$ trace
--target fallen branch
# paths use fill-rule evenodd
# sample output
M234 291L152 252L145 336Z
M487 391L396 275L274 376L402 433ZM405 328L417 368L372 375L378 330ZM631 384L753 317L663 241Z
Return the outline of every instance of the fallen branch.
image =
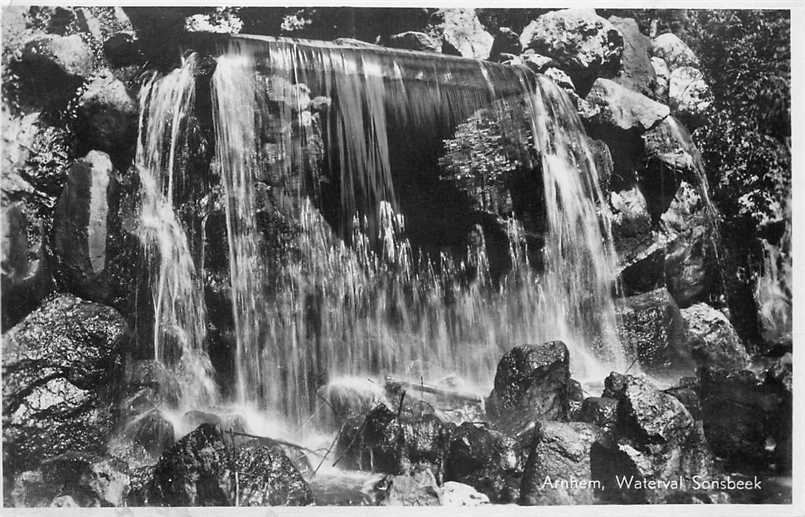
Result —
M440 387L434 385L424 384L424 382L416 383L400 379L396 379L391 377L386 377L386 382L396 384L406 389L411 389L419 391L422 393L427 393L439 396L467 401L480 403L484 399L479 395L474 393L462 392Z
M290 442L284 440L261 436L252 434L229 430L225 430L224 432L234 435L247 437L257 439L273 445L285 446L297 449L321 457L322 454L306 447Z

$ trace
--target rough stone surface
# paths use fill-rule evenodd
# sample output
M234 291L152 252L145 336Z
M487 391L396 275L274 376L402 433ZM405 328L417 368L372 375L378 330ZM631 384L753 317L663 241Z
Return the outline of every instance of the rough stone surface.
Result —
M698 303L680 311L686 323L689 336L689 344L693 358L699 366L718 366L723 368L738 369L744 368L749 363L749 357L742 342L728 318L721 312L705 303Z
M583 117L587 122L611 127L626 131L630 130L647 131L669 115L670 111L668 107L653 100L646 96L625 87L610 79L597 78L584 100L598 108L596 112Z
M77 34L66 36L51 34L33 34L22 47L19 61L12 65L22 78L22 95L30 104L50 109L57 109L63 106L83 80L91 74L93 63L93 54L86 42Z
M427 467L411 474L397 475L386 475L373 487L376 503L380 506L440 506L440 490L433 474Z
M658 390L643 377L612 373L605 381L604 396L618 399L617 420L614 431L592 446L590 452L591 478L601 481L606 488L598 494L605 501L630 504L637 503L658 503L669 502L679 494L680 489L671 486L654 489L618 488L615 476L665 480L682 478L684 483L689 487L694 476L712 479L718 474L700 422L696 422L684 406L676 397Z
M494 383L494 388L487 402L487 413L499 428L511 432L516 432L526 427L533 421L542 419L555 420L563 420L567 418L568 408L569 360L568 348L561 341L553 341L538 345L522 345L514 348L503 356L498 365Z
M411 31L407 31L390 36L387 46L394 48L420 51L437 52L441 52L441 43L427 34L421 32Z
M575 86L571 78L563 70L554 67L550 67L545 69L543 74L553 80L558 86L566 90L575 91Z
M599 74L615 74L623 51L623 37L611 23L595 14L593 9L566 9L545 13L525 27L520 37L523 48L528 48L558 61L577 83L587 84Z
M457 428L451 436L445 469L445 481L455 481L469 485L487 496L492 503L508 503L515 502L519 496L520 481L525 460L524 446L512 438L486 427L466 422Z
M662 102L666 102L668 98L668 92L670 80L670 71L665 61L661 58L655 57L651 57L651 64L656 78L654 94L654 98Z
M109 72L103 72L92 80L79 100L78 111L77 134L86 148L101 150L114 157L124 156L134 148L137 129L138 105L128 92L123 82L116 78Z
M629 256L645 240L651 237L651 217L649 213L646 200L642 193L636 185L629 189L620 191L614 191L610 193L610 204L612 217L611 221L614 244L619 255L626 258L625 262L629 262Z
M164 453L155 468L149 489L151 502L169 506L245 506L306 505L313 501L310 489L296 468L280 448L253 441L241 444L227 438L218 427L208 424L203 424Z
M112 426L110 385L118 373L128 328L122 316L113 309L66 294L53 296L3 336L3 399L5 468L10 472L18 472L37 466L42 460L70 450L92 452L102 450Z
M535 444L525 464L519 503L523 505L591 504L595 502L593 489L589 487L543 486L548 478L553 482L574 479L581 481L591 479L590 466L590 446L601 437L602 431L595 424L580 422L561 423L557 422L543 422L537 428L535 435Z
M439 10L433 14L432 18L439 21L435 25L433 32L443 40L442 53L451 54L478 59L486 59L489 55L495 38L486 31L476 15L474 9L448 8Z
M699 369L700 391L704 432L714 453L725 460L728 467L746 472L765 467L782 459L784 465L786 456L790 454L791 420L791 398L782 385L774 382L766 382L748 370L731 370L714 367L707 367Z
M668 95L670 107L674 115L685 121L689 126L695 126L702 123L713 100L711 91L705 80L702 72L696 68L689 66L682 66L673 70L670 75Z
M536 73L543 73L548 68L553 66L554 67L559 64L551 58L537 53L532 49L527 49L520 57L523 64Z
M44 462L41 468L44 483L51 485L59 495L71 497L75 504L82 507L105 506L123 506L129 487L128 466L116 459L100 457L84 453L67 452Z
M685 66L699 67L699 63L698 59L691 49L677 36L672 33L665 33L655 37L651 44L651 50L652 56L663 59L671 72L680 67Z
M616 308L620 317L618 331L627 354L631 358L636 358L643 367L649 370L656 370L676 366L686 366L690 363L685 350L685 324L678 306L665 287L650 292L629 297L618 301Z
M632 18L624 18L616 16L611 16L607 19L623 37L624 43L620 70L613 80L626 87L650 97L655 98L657 87L657 77L651 61L651 39L640 32L637 22Z
M605 431L612 431L617 421L617 409L618 403L617 399L606 397L588 397L583 401L580 413L579 420L584 422L588 422L596 425Z

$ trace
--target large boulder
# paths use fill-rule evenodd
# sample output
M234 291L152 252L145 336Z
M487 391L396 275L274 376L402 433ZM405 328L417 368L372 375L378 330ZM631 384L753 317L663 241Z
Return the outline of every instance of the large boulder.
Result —
M700 393L704 431L714 453L725 460L726 467L751 474L759 468L768 468L774 464L780 467L790 466L790 454L792 402L791 393L781 384L772 380L760 378L749 370L732 370L716 367L704 367L699 370Z
M3 336L3 367L4 467L9 474L37 467L43 460L69 451L84 452L102 452L111 431L113 403L112 382L118 376L128 328L123 317L113 309L66 294L53 296Z
M56 493L61 496L70 496L78 506L86 507L109 506L119 507L123 505L129 489L129 483L128 466L119 460L112 458L107 458L85 453L68 452L44 462L41 468L43 482L51 487L56 489Z
M59 273L72 290L90 299L101 300L107 298L105 273L107 258L108 220L110 213L109 201L114 184L113 167L108 155L99 151L91 151L82 159L74 163L69 170L66 184L56 206L56 215L54 219L54 250L60 264Z
M613 373L605 380L604 396L618 399L617 421L613 432L605 436L591 447L590 456L591 476L606 488L599 493L605 501L630 504L660 503L673 501L691 487L696 476L714 480L718 473L703 433L701 423L697 422L677 398L656 388L644 377ZM645 484L629 485L635 481L675 481L666 485L650 487Z
M209 424L203 424L164 453L155 468L149 488L151 502L169 506L249 506L306 505L312 502L312 492L302 476L281 448L252 440L241 444L226 437L219 427Z
M566 345L560 341L552 341L539 345L523 345L515 347L504 355L499 362L494 382L494 388L487 401L487 412L491 420L501 429L508 432L517 432L529 426L531 422L538 420L565 420L568 415L569 355Z
M453 481L445 481L441 488L441 505L454 507L457 506L478 506L490 503L488 496L479 492L472 487L466 484Z
M617 399L608 397L588 397L583 401L579 417L580 421L594 424L604 431L612 431L617 423L617 411L618 403Z
M526 455L527 437L519 441L487 427L469 422L465 422L458 427L451 436L446 460L444 480L466 483L487 496L492 503L511 503L518 499L521 480Z
M386 46L393 48L421 51L436 52L441 52L441 43L427 34L421 32L411 31L407 31L390 36Z
M616 16L611 16L607 19L622 36L624 41L620 70L613 80L626 87L650 97L655 98L657 87L657 77L651 61L651 39L641 33L637 22L632 18L623 18Z
M124 160L134 152L137 130L137 119L139 107L127 90L123 82L116 78L109 72L103 72L94 78L88 85L78 102L76 131L85 149L96 149L106 152L117 160Z
M582 113L582 117L590 124L609 127L623 131L635 130L642 132L649 130L670 114L668 107L653 100L646 96L621 85L611 79L597 78L585 98L595 109L588 113Z
M579 422L562 423L558 422L543 422L537 428L535 435L535 442L524 468L519 503L523 505L594 504L594 486L591 482L590 461L590 449L593 443L601 437L602 431L594 424Z
M712 93L701 71L691 66L682 66L673 70L670 75L668 94L670 107L674 115L685 121L691 127L699 125L704 122L708 108L712 105L713 99Z
M646 370L661 370L676 366L690 366L689 358L685 349L685 323L679 308L667 289L662 288L652 291L618 300L616 308L619 315L619 324L618 331L625 350L629 357L637 360Z
M336 457L342 458L341 465L345 468L368 470L397 475L408 473L415 464L427 465L440 481L444 470L445 456L450 438L451 426L445 424L431 412L401 408L395 412L381 402L366 415L347 420L342 427L336 447Z
M137 64L143 61L143 56L141 47L139 41L135 32L130 30L122 30L111 35L104 41L103 46L104 55L113 66L118 66L122 67Z
M475 13L475 9L455 8L438 9L431 17L434 21L432 32L442 39L442 53L450 54L477 59L486 59L490 54L494 40L493 36L485 30Z
M538 53L555 59L573 78L577 84L589 85L598 75L613 75L617 70L623 50L623 37L609 21L596 15L593 9L566 9L543 14L524 28L519 39L524 49L534 49Z
M679 37L672 33L665 33L654 38L651 44L651 50L652 56L663 59L671 72L680 67L686 66L699 67L699 60L693 52Z
M689 345L692 356L699 366L717 366L730 369L741 369L748 365L749 357L741 340L728 318L721 312L705 303L698 303L680 311L685 321L689 336Z
M619 256L623 258L622 263L629 263L632 259L632 253L639 249L644 242L651 239L651 217L648 211L646 199L636 185L631 188L619 191L611 191L610 196L611 218L613 241Z
M50 110L63 108L80 84L91 74L93 66L93 54L91 49L79 34L64 36L53 34L33 34L23 46L18 61L11 64L21 79L21 94L27 103Z

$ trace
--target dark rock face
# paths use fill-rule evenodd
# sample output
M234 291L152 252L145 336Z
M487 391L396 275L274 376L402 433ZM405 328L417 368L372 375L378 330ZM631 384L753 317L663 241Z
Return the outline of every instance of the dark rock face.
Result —
M457 428L451 437L445 470L445 481L455 481L469 485L489 497L492 503L508 503L515 502L519 496L520 480L525 459L524 444L499 432L467 422Z
M30 103L49 109L57 108L63 106L83 80L91 74L93 63L93 54L88 44L77 34L66 36L51 34L35 34L23 45L19 62L14 63L14 67L23 79L23 95Z
M62 496L69 495L77 505L82 507L95 506L122 506L129 489L129 483L128 466L116 459L99 457L87 454L77 453L66 453L48 460L41 467L44 482L54 487L58 487L57 493Z
M108 295L105 275L107 256L107 244L110 191L114 188L113 167L107 153L92 151L81 160L74 163L69 170L66 184L57 204L54 222L54 247L60 266L60 273L72 290L94 300L105 300Z
M695 475L712 478L717 474L702 428L677 398L656 389L643 378L613 373L606 379L604 396L618 399L617 419L614 431L591 447L590 458L592 478L600 481L607 488L599 494L604 500L623 503L662 503L677 495L680 487L661 487L655 490L651 489L619 488L616 478L655 479L667 480L681 477L689 486Z
M500 429L517 432L536 420L563 420L567 418L568 408L569 356L566 345L558 340L539 345L521 345L510 350L499 362L494 383L494 388L487 402L487 413Z
M380 404L364 417L359 417L348 420L343 426L336 448L336 457L343 457L342 466L349 468L374 471L397 475L409 472L413 465L420 464L429 466L438 479L442 478L446 453L450 438L451 426L443 423L433 413L420 413L416 415L406 411L394 412L384 404Z
M77 134L85 149L97 149L105 152L114 157L116 162L126 161L133 153L137 127L138 105L128 92L123 82L115 78L110 72L104 72L93 79L79 100L78 109Z
M686 337L684 320L678 307L668 291L664 287L650 292L629 297L619 301L616 308L619 314L619 334L628 356L637 359L642 366L648 369L657 369L672 366L684 366L690 364L684 347Z
M617 409L618 403L617 399L606 397L589 397L584 400L581 407L579 418L580 421L587 422L594 424L605 431L609 431L613 430L617 421Z
M397 34L391 36L386 46L394 48L420 51L441 52L441 44L429 35L421 32L412 31L408 31Z
M156 467L149 488L151 501L169 506L306 505L312 501L312 495L308 486L298 471L280 448L267 445L254 441L239 445L227 439L218 427L208 424L203 424L164 453Z
M411 474L397 475L385 475L373 488L376 504L383 506L435 506L440 505L440 490L433 473L425 467Z
M525 464L519 503L525 505L584 504L594 504L594 490L587 482L587 486L552 486L554 481L558 481L574 479L580 482L590 481L590 446L601 437L602 431L595 424L580 422L561 423L557 422L542 422L537 427L535 434L535 444ZM552 484L543 486L549 477Z
M122 316L113 309L64 294L51 298L3 336L4 418L5 468L11 473L31 468L45 459L70 450L91 452L103 449L112 426L110 385L119 373L120 361L127 334L127 326Z
M614 191L610 194L610 203L612 215L612 229L615 246L620 256L625 258L624 262L632 262L636 250L640 249L643 242L651 239L651 218L648 212L646 199L637 187L633 186L629 189Z
M501 61L501 54L519 55L522 52L523 48L517 33L508 27L501 27L495 35L492 47L489 56L489 61Z
M790 459L791 415L791 397L782 384L763 381L750 371L738 371L712 367L706 367L699 370L701 400L704 431L714 453L725 460L727 467L750 472L754 469L765 467L782 460L780 466L784 472Z
M689 336L689 346L692 355L698 366L716 366L731 369L741 369L748 364L749 358L741 341L730 321L723 313L704 303L699 303L681 310L682 316L686 323Z
M127 66L139 63L143 60L143 55L136 34L132 31L121 31L113 34L104 41L103 48L104 54L111 64L115 66Z
M589 83L596 75L612 73L617 69L623 50L623 37L613 25L605 19L596 15L593 9L566 9L545 13L525 27L520 37L523 48L530 48L559 62L577 83Z
M623 18L616 16L611 16L607 19L623 37L624 43L620 70L614 80L620 84L626 87L650 97L654 98L657 85L657 78L651 62L651 39L640 32L637 22L632 18Z

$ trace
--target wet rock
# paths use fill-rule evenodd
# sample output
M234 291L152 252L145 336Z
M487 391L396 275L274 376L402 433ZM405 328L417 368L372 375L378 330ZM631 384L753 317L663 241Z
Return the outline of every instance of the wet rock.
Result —
M123 67L138 64L144 60L139 41L134 31L120 31L109 36L103 43L103 50L105 56L113 66Z
M594 504L594 492L591 484L590 461L590 446L601 437L602 431L595 424L580 422L561 423L557 422L543 422L536 427L535 442L524 468L519 504L524 505L588 504ZM571 484L571 479L577 483ZM567 486L562 483L568 481Z
M668 69L672 72L676 69L683 66L689 66L698 67L699 63L698 59L691 49L677 36L672 33L665 33L655 37L651 44L651 50L652 56L663 59L667 65Z
M489 498L484 494L479 492L472 487L466 484L453 481L446 481L441 488L441 495L440 497L442 506L478 506L490 503Z
M529 49L520 56L523 64L536 73L542 73L550 67L556 67L558 64L552 58L536 53L533 49Z
M508 54L516 56L522 53L523 48L517 33L508 27L501 27L495 35L488 59L491 61L501 61L501 54Z
M683 66L673 70L670 75L668 95L670 107L674 115L685 121L691 128L704 123L708 108L712 105L713 99L712 93L701 71L691 66Z
M494 388L487 402L487 413L499 428L509 431L519 431L535 420L563 420L567 418L568 407L569 359L567 346L559 340L537 345L522 345L514 348L503 356L498 365L494 383Z
M619 280L622 287L624 296L631 296L652 291L664 286L666 280L664 275L666 242L661 234L653 232L647 234L614 241L619 257L619 261L622 268L619 275Z
M386 46L393 48L431 52L441 52L441 43L427 34L421 32L411 31L407 31L398 34L392 35L389 40Z
M519 495L520 480L525 459L524 444L508 436L486 427L467 422L459 426L451 436L445 467L445 480L465 483L487 496L492 503L508 503L515 502Z
M620 70L613 80L626 87L650 97L655 98L657 86L657 77L651 61L651 39L640 32L637 22L632 18L623 18L616 16L611 16L607 19L623 37L624 42L622 55L620 60L621 64Z
M175 433L173 424L169 421L156 409L152 408L138 415L125 424L122 434L134 443L143 447L152 455L157 456L170 447L175 443Z
M52 277L47 258L46 237L44 227L30 205L22 200L9 203L3 199L2 214L5 223L2 227L2 272L0 279L3 294L2 315L2 326L4 330L16 323L36 306L51 291ZM4 179L4 189L8 186Z
M89 299L101 301L108 298L108 288L105 276L107 257L107 245L110 190L114 188L113 167L108 155L98 151L92 151L82 159L76 162L70 167L66 184L56 206L56 215L54 219L54 247L59 263L59 273L72 290Z
M442 39L442 53L478 59L485 59L489 56L494 40L493 36L485 30L475 13L474 9L448 8L436 11L432 16L433 33Z
M571 75L576 83L587 85L597 76L613 74L617 69L623 50L623 37L609 21L596 15L593 9L566 9L543 14L524 28L520 38L523 48L532 49L559 62L563 69Z
M380 506L440 506L440 490L433 474L429 469L425 468L410 474L398 475L385 475L373 488L376 504Z
M18 61L12 65L20 76L22 83L22 93L25 100L35 106L39 106L49 109L59 109L63 107L83 80L91 74L93 65L93 55L91 49L79 35L62 36L54 34L33 34L23 47Z
M625 87L610 79L597 78L584 100L599 108L596 112L585 118L588 123L606 126L625 131L636 130L641 132L649 130L663 119L668 116L670 112L668 107L653 100L646 96Z
M676 366L687 366L690 361L685 349L685 324L680 311L667 289L661 288L650 292L618 300L616 309L620 317L618 331L628 357L637 359L642 366L650 371Z
M693 357L699 366L711 365L731 369L740 369L748 365L749 357L745 350L744 346L728 318L721 312L705 303L699 303L681 310L682 316L686 323L689 336L689 346Z
M228 439L220 429L210 424L203 424L163 454L154 470L154 476L148 489L151 501L168 506L228 506L306 505L312 501L312 495L308 486L298 471L280 448L266 445L256 441L240 444Z
M5 467L10 472L18 472L38 465L42 460L68 451L87 452L102 450L112 427L112 384L118 373L127 334L125 319L113 309L62 293L52 297L3 336L3 391L4 437L6 460Z
M588 397L583 401L579 417L580 421L594 424L605 431L612 431L617 421L617 409L618 403L617 399L606 397Z
M121 159L132 153L136 142L138 109L138 105L128 92L123 82L116 78L109 72L103 72L91 81L79 101L77 115L76 131L86 149L97 149L105 152L117 159Z
M606 379L604 396L618 399L617 421L613 433L605 436L590 448L590 462L592 478L601 482L607 488L598 493L605 501L623 503L658 503L667 502L692 483L694 476L712 479L717 474L711 454L700 423L696 421L678 399L669 394L658 390L643 377L613 373ZM662 486L655 488L619 486L616 479L683 480L675 485Z
M785 466L786 458L790 453L791 419L791 395L779 384L765 382L748 370L731 370L715 367L704 367L699 370L700 390L704 431L714 453L724 459L727 467L749 473L782 460L781 466Z
M444 424L436 415L427 413L418 415L407 412L390 410L385 404L379 404L364 417L352 418L345 423L341 430L336 448L336 457L344 457L340 464L345 468L368 470L398 475L409 472L412 466L418 464L429 466L438 479L442 478L446 452L452 427Z
M662 391L673 396L682 403L694 419L698 421L702 419L700 398L698 392L699 388L698 379L694 377L683 377L676 385Z
M44 462L41 468L44 482L57 488L59 495L71 497L76 506L86 507L109 506L122 506L129 490L128 466L114 458L106 458L84 453L68 452Z
M304 506L313 502L313 495L307 483L289 458L280 447L270 446L254 441L246 444L238 449L234 461L234 467L238 475L236 491L237 499L234 506Z
M665 61L661 58L655 57L651 57L651 64L655 74L656 79L654 93L653 97L661 102L667 102L670 79L670 71Z

